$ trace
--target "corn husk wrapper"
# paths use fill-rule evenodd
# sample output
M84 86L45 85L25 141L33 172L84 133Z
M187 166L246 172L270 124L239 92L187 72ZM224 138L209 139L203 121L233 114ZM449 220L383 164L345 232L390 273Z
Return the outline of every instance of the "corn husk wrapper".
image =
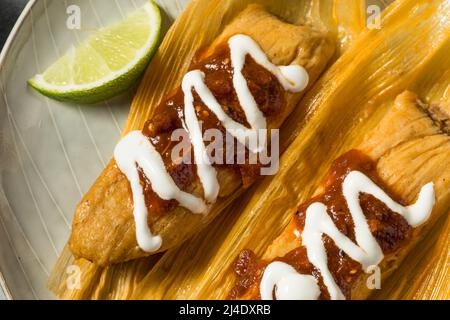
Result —
M232 269L232 262L243 248L253 249L260 257L272 242L283 230L295 211L297 205L311 197L327 172L332 161L341 154L360 144L366 132L374 127L392 105L395 96L407 89L416 91L426 103L443 103L450 107L449 91L450 77L450 58L448 54L450 47L450 3L444 0L432 1L405 0L395 2L384 12L381 30L365 30L350 48L326 73L300 104L309 109L308 121L296 139L282 157L280 171L275 177L268 177L230 210L228 216L188 243L165 254L142 282L135 297L141 299L222 299L226 298L235 281ZM450 220L445 213L441 223L437 223L426 238L411 253L400 269L382 284L382 288L374 297L386 299L446 299L450 298L449 283L449 236Z
M362 29L364 24L364 0L359 0L350 2L343 0L324 1L318 0L309 0L305 1L289 0L274 1L268 0L194 0L186 9L171 27L146 73L134 100L124 134L135 129L142 128L146 119L151 117L154 108L167 92L179 85L197 50L208 45L219 35L223 28L249 4L258 3L266 6L269 11L292 23L306 23L317 29L327 31L335 36L338 48L335 59L351 45L352 41ZM68 248L64 249L49 279L49 289L58 297L64 299L126 299L132 297L137 284L149 271L161 255L105 268L98 267L85 260L75 261ZM290 133L284 139L282 149L286 147L300 129L304 119L305 111L291 116ZM72 266L79 267L81 285L74 289L70 286Z
M307 23L336 35L340 49L335 59L346 52L315 87L283 128L282 141L287 145L294 142L283 157L280 172L276 178L269 177L253 188L204 232L179 248L166 253L160 260L158 256L104 268L100 268L84 260L74 261L67 248L63 253L49 280L49 287L58 297L68 299L120 299L135 298L158 299L216 299L225 298L234 280L230 267L234 259L241 249L250 248L261 254L270 242L281 232L297 204L309 197L334 158L351 144L356 143L365 128L373 125L396 94L405 88L415 84L423 90L417 92L428 100L442 98L448 76L436 71L441 69L445 54L438 55L448 37L436 15L449 12L443 1L424 1L421 7L413 9L415 1L400 1L386 12L381 31L364 30L364 1L244 1L225 1L194 1L176 22L169 32L148 71L135 98L126 131L142 127L144 121L151 116L152 109L167 91L178 85L196 50L210 43L230 20L249 3L263 3L272 12L294 23ZM81 288L68 289L67 267L76 264L81 270ZM444 269L428 263L429 283L438 283ZM448 252L448 233L437 252ZM434 85L421 87L417 84L427 77L431 78L425 83ZM418 288L415 298L439 297L421 295ZM308 110L309 123L304 126L305 110ZM400 292L395 298L408 297ZM448 256L439 259L448 262ZM300 132L302 137L294 139ZM425 19L427 24L419 24Z

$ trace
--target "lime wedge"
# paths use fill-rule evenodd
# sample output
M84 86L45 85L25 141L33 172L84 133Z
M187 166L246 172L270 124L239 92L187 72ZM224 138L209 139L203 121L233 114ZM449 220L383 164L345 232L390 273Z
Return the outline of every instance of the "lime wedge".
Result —
M73 47L62 57L47 69L44 73L36 75L28 81L31 86L43 94L56 100L83 103L95 103L120 94L129 89L139 78L155 52L159 44L161 29L161 16L157 5L150 1L141 8L132 13L119 23L101 29L75 48Z

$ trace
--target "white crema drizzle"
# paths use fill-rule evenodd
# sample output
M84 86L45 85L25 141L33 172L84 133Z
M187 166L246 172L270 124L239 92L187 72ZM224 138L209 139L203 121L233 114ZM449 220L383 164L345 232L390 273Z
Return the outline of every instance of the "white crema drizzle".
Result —
M250 125L250 129L235 121L225 113L219 103L205 83L205 74L199 70L193 70L186 74L182 82L182 88L184 95L184 105L185 127L188 131L193 148L197 172L204 191L204 200L182 191L177 186L166 169L162 158L148 139L139 131L134 131L130 133L121 140L115 149L114 156L119 169L123 172L129 181L132 189L137 242L141 249L147 252L153 252L159 249L162 243L161 237L153 235L148 225L147 220L148 213L137 167L140 167L151 184L153 191L163 200L177 199L179 205L197 214L206 214L211 204L215 203L220 188L217 178L217 174L207 154L200 125L196 115L192 90L194 89L206 106L215 114L226 130L251 151L257 154L264 149L266 142L255 139L258 135L258 131L267 128L267 123L252 94L242 73L247 55L251 56L257 63L269 71L275 76L286 91L299 92L307 87L309 80L308 74L304 68L298 65L282 66L276 66L269 61L266 55L253 39L245 35L235 35L228 40L233 70L233 85L240 104ZM247 141L259 141L254 146Z
M362 265L363 269L367 272L369 267L377 265L383 260L384 256L381 248L372 234L360 204L359 197L361 193L370 194L386 204L389 209L403 216L412 227L416 227L427 221L431 214L435 201L434 183L429 183L422 187L417 200L415 204L405 207L396 202L364 174L358 171L351 171L343 181L343 194L348 206L355 228L356 244L341 232L337 228L327 212L327 208L323 203L317 202L312 204L307 208L305 224L302 236L302 244L306 247L308 259L320 272L332 300L345 299L344 295L335 281L328 267L327 253L321 237L325 234L333 240L336 246L343 250L348 256ZM317 281L312 281L310 275L302 275L290 266L285 264L281 266L279 262L272 262L265 271L260 286L261 299L272 299L272 293L275 287L276 297L281 299L298 300L308 298L315 298L319 288ZM284 293L278 297L278 292Z

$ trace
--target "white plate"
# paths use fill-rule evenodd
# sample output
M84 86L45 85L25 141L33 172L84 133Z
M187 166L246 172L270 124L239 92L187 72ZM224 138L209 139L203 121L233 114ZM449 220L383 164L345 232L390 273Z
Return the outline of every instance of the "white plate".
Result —
M28 87L26 81L35 74L41 72L72 45L102 26L117 20L148 0L30 0L15 26L0 55L0 301L2 297L1 287L5 291L6 299L54 299L46 285L48 274L68 239L74 208L81 197L89 188L110 158L128 114L132 94L95 106L80 106L61 103L45 98ZM190 0L155 0L162 8L166 29ZM65 24L68 17L66 10L69 5L78 5L81 9L81 30L69 30ZM383 6L391 0L367 0L368 4L377 3Z
M48 299L54 298L46 286L47 277L68 238L75 205L90 186L110 158L129 110L131 94L96 106L82 106L59 103L41 96L27 86L26 81L35 74L41 72L69 47L103 25L119 20L126 13L143 4L147 0L31 0L20 17L0 56L0 284L8 298L21 299ZM156 0L167 14L165 21L170 24L189 0ZM81 8L81 30L70 30L66 27L67 7L74 4Z

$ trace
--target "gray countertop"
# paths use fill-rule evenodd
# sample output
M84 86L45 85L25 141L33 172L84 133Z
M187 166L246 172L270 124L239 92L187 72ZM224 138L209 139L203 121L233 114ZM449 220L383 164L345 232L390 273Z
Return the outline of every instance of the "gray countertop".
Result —
M0 3L0 49L2 48L6 40L18 17L26 4L29 0L1 0Z

